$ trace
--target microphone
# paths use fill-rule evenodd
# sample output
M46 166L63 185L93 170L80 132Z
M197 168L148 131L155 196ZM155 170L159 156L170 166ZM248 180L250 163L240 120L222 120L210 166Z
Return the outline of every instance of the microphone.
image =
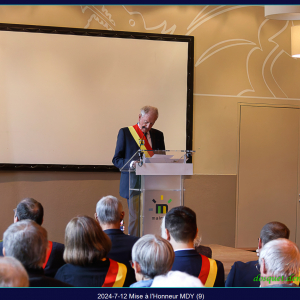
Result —
M144 132L143 136L140 143L140 150L139 155L140 159L139 166L142 166L143 164L143 154L144 154L141 150L141 148L142 142L144 146L144 138L146 134L146 132ZM143 126L142 125L142 129L144 129L147 127Z

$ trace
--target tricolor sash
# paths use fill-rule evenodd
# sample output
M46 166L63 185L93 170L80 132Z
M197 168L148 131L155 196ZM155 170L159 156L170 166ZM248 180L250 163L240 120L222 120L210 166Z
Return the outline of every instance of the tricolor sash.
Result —
M108 271L103 284L102 287L123 287L125 280L127 272L127 268L124 264L116 262L116 261L109 259L110 263Z
M202 258L202 265L200 273L198 277L201 281L205 287L213 287L216 279L217 273L217 265L216 261L205 256L200 254Z
M144 152L146 157L152 157L153 155L153 151L150 151L154 149L152 149L147 139L148 138L145 138L144 134L139 127L137 123L136 125L128 127L130 132L132 135L137 144L141 150L149 150Z
M48 241L48 245L46 255L46 259L43 265L43 269L45 269L46 266L52 251L52 249L53 243L50 241Z

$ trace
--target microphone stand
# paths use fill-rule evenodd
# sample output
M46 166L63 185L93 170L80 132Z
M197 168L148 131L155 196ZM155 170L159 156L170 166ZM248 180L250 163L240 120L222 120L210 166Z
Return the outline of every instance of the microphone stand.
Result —
M143 165L143 157L144 153L141 149L141 145L144 144L144 139L146 132L145 132L143 136L141 142L140 140L140 145L139 156L140 160L138 164L140 167Z

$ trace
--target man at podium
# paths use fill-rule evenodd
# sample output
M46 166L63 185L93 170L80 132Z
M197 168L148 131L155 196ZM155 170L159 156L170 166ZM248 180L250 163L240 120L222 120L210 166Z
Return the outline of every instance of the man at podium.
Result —
M115 152L112 162L116 167L120 169L126 165L130 159L139 149L146 150L165 150L164 137L162 132L152 128L158 117L158 108L150 106L145 106L141 108L139 116L138 123L133 126L125 127L120 129L118 134ZM138 203L133 203L138 201L137 197L129 197L129 175L128 169L121 172L120 187L119 193L122 197L127 199L129 210L129 220L128 233L131 235L139 236L138 227L138 212L136 211L138 207ZM128 167L135 168L135 161L132 161ZM150 151L148 155L152 155Z

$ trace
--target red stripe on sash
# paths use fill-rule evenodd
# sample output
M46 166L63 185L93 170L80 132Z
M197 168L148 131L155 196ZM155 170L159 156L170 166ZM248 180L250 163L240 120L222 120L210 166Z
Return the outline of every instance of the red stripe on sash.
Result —
M140 138L141 139L145 140L144 141L144 146L145 146L147 150L153 150L144 134L139 127L138 124L135 124L133 127L136 131ZM152 153L151 157L153 155Z
M53 243L50 241L48 241L48 245L46 255L46 259L43 265L43 269L45 269L46 266L52 251Z
M209 274L210 269L210 265L209 260L206 256L200 254L200 255L202 259L202 264L200 272L198 277L205 286L205 284Z
M108 271L103 284L102 287L113 287L114 283L115 283L118 272L119 266L117 262L113 260L109 259L110 263Z

